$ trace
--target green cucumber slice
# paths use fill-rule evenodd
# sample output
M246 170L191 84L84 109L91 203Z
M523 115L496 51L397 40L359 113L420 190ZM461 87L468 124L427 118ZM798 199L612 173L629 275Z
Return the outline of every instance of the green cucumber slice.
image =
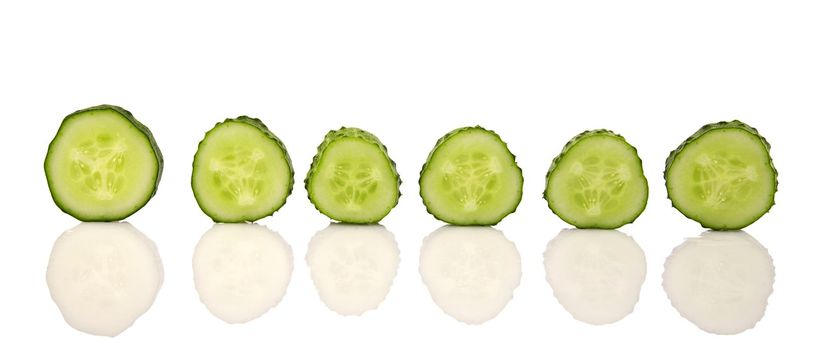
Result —
M194 157L191 184L194 195L202 211L216 222L232 223L254 221L270 215L283 206L292 190L293 182L293 170L291 161L283 144L259 119L243 116L223 121L207 132Z
M51 195L57 206L66 213L82 221L116 221L124 219L142 208L156 192L163 168L163 158L150 130L133 117L129 111L117 106L99 105L75 112L65 117L49 147L44 163L45 173Z
M313 159L312 164L305 179L305 186L310 200L319 211L334 220L346 223L376 223L386 216L397 204L399 199L401 182L394 163L388 155L386 147L372 134L359 128L343 128L328 132Z
M769 153L770 145L755 129L742 122L736 120L729 122L722 122L705 125L670 154L666 162L666 169L664 173L668 195L674 207L687 217L698 222L704 227L716 230L735 230L743 228L753 223L770 210L774 203L774 199L777 188L777 173Z
M441 138L430 153L420 173L420 194L428 212L438 219L454 225L494 225L515 211L521 200L523 180L522 171L517 164L514 156L500 137L494 132L478 126L455 129Z
M579 228L614 229L634 221L645 209L648 199L648 182L643 172L642 163L635 148L628 143L623 137L611 131L602 129L586 131L576 136L565 145L562 151L553 161L546 175L546 189L544 195L550 209L564 221Z

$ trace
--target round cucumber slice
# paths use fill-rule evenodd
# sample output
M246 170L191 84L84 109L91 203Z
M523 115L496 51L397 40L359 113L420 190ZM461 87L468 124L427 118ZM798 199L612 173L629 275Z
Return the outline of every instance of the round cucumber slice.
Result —
M609 130L590 130L576 136L566 144L562 151L553 161L546 176L546 189L544 195L551 210L564 221L578 228L614 229L634 221L645 209L648 199L648 182L644 175L641 161L635 148L625 141L623 137Z
M134 118L130 112L120 107L109 105L101 105L77 111L64 118L57 133L49 146L44 165L46 177L53 200L61 210L82 221L116 221L124 219L142 208L156 192L163 168L163 158L150 130Z
M192 183L193 193L202 211L216 222L234 223L247 221L251 222L270 215L283 206L292 190L293 182L293 168L288 154L282 142L258 119L242 116L221 122L208 132L200 143L193 162Z
M401 182L394 163L388 155L386 147L372 133L356 128L343 128L328 133L318 149L306 178L305 183L309 199L319 211L334 220L346 223L376 223L386 216L397 205L400 194L399 189Z
M496 133L478 126L459 128L448 133L436 143L420 173L420 194L428 212L438 219L454 225L494 225L515 211L521 200L523 180L522 171L517 164L514 156Z
M743 228L753 223L766 213L774 204L774 198L777 188L777 173L769 153L770 145L755 129L746 124L736 120L731 122L723 122L706 125L690 137L671 153L666 162L666 169L664 173L668 195L674 207L687 217L696 221L704 227L716 230L735 230Z

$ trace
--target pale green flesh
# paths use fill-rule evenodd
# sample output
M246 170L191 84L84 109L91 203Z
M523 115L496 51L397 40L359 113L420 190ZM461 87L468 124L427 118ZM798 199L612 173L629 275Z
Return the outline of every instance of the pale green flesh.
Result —
M158 173L158 161L152 146L144 133L138 129L127 119L115 111L106 109L87 111L74 116L63 124L56 137L50 146L45 168L52 195L60 207L81 220L98 221L118 220L127 216L145 204L154 192Z
M491 133L476 129L471 129L453 136L442 143L434 153L422 175L421 185L423 198L430 212L440 219L453 224L466 225L486 225L498 222L505 216L513 211L520 201L523 181L521 172L514 162L513 157L501 140Z
M744 130L733 128L711 130L684 147L676 157L667 171L667 189L674 206L687 216L699 222L706 227L717 229L737 229L747 226L756 220L768 210L774 201L775 186L775 178L766 148L758 137Z
M290 169L284 153L277 143L256 127L240 121L228 121L218 125L206 135L196 154L193 169L193 190L199 205L206 214L218 222L230 222L253 221L272 214L286 199L291 178Z
M646 205L648 194L648 186L638 157L634 149L619 137L603 135L595 135L579 141L566 152L553 170L548 179L546 197L555 213L565 221L580 228L616 228L632 221L640 214Z
M355 137L336 140L327 146L321 156L317 170L309 179L309 196L318 209L330 218L338 221L354 223L366 223L377 222L389 213L396 203L399 196L398 181L389 159L378 145Z

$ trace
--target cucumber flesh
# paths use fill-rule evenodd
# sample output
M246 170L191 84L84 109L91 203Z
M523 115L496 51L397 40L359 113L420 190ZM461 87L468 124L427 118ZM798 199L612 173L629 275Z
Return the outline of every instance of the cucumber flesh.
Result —
M204 234L196 246L192 261L193 272L195 287L201 301L213 315L230 324L243 323L256 319L280 303L290 282L293 269L293 257L291 248L277 233L257 224L216 224Z
M50 144L44 164L45 173L53 200L61 210L82 221L115 221L124 219L142 208L156 192L163 168L163 158L151 132L133 117L131 113L117 106L100 105L75 112L65 117L56 135Z
M689 138L670 154L666 164L665 177L668 195L674 207L687 217L698 222L704 227L717 230L734 230L744 228L759 219L774 205L774 198L777 187L777 174L769 153L770 145L753 127L738 121L707 124Z
M726 232L707 231L699 237L689 238L682 244L674 249L666 261L663 276L663 287L672 305L682 316L704 331L715 334L736 334L752 328L762 319L773 289L775 274L774 264L768 250L750 235L742 231Z
M563 220L579 228L614 229L634 221L645 209L648 199L648 182L644 175L641 161L635 148L625 141L623 137L608 130L590 130L582 133L573 138L553 161L546 176L547 181L544 196L551 210Z
M305 183L309 199L319 211L334 220L346 223L376 223L386 216L397 205L400 195L399 188L401 181L393 162L388 155L386 148L375 135L357 128L343 128L329 132L319 147L306 178Z
M75 329L89 334L114 337L127 329L151 307L163 282L163 267L155 244L148 238L128 223L96 223L82 223L62 234L55 242L48 263L46 278L50 294L68 324Z
M523 180L522 172L513 155L499 136L492 131L476 126L460 128L450 132L440 139L430 154L420 173L420 194L428 212L438 219L454 225L494 225L515 211L521 200Z
M192 189L195 197L202 211L216 222L234 223L257 220L270 215L283 206L292 190L293 182L293 168L288 154L283 144L260 120L244 116L220 122L208 132L200 143L193 162Z

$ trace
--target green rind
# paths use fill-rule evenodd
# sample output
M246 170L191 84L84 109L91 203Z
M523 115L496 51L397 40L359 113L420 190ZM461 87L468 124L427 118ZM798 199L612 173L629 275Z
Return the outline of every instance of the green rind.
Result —
M461 127L453 130L438 139L428 156L420 172L420 177L419 181L420 189L419 193L427 212L435 218L448 224L460 226L483 226L496 225L506 217L515 212L521 202L524 182L522 174L522 170L516 162L516 156L510 150L507 145L497 133L477 125L473 126ZM437 213L432 212L426 203L422 188L422 182L423 174L430 164L432 158L438 149L447 141L454 136L461 133L470 130L480 130L492 135L502 144L504 148L511 157L512 162L518 171L521 179L519 195L513 207L509 210L504 212L502 216L489 222L470 224L449 220L439 217Z
M627 142L623 136L607 129L594 129L585 131L577 135L567 142L561 151L553 160L546 174L545 180L546 184L546 188L543 193L543 197L547 202L549 209L562 220L580 229L615 229L634 222L642 213L645 209L648 203L648 180L644 177L644 181L647 183L645 200L644 204L631 220L618 226L608 225L578 226L574 224L572 220L566 218L555 210L548 199L550 189L548 186L549 180L553 172L569 150L580 141L593 136L609 136L618 138L631 147L637 156L637 150L634 146ZM642 167L642 161L638 155L638 164Z
M369 132L358 128L344 126L337 130L331 130L326 134L324 139L321 144L317 147L317 151L313 158L310 168L304 180L304 184L308 195L308 199L319 212L332 219L337 220L329 213L325 211L316 204L312 198L310 187L310 179L317 173L321 158L329 145L334 141L345 138L357 138L377 146L382 152L388 161L393 174L397 181L397 195L394 202L385 213L372 220L355 220L339 221L343 223L356 224L372 224L377 223L390 213L391 210L397 206L401 195L401 188L402 181L396 168L396 164L389 155L387 148L376 136Z
M201 205L201 201L197 190L196 192L194 184L195 162L195 156L193 157L191 181L191 188L197 203L202 211L216 223L234 223L253 222L272 215L281 208L292 193L294 182L294 169L288 152L283 142L273 133L269 129L260 119L247 116L240 116L236 118L228 118L223 121L216 123L210 130L206 132L204 137L199 143L196 153L200 150L202 145L208 137L218 126L228 122L239 122L247 124L254 127L264 134L278 146L284 156L288 167L289 173L288 189L284 198L281 202L275 204L269 214L258 216L251 216L242 218L238 220L222 220L210 213Z
M738 129L746 131L755 136L760 140L766 151L770 168L773 172L774 184L773 198L769 205L759 214L743 226L733 227L710 225L709 223L696 219L690 217L679 208L675 204L669 194L668 182L666 185L667 193L667 197L674 208L686 217L701 224L702 227L714 230L739 230L752 224L768 212L775 204L775 196L778 186L778 173L772 161L770 153L770 144L756 129L745 123L737 120L706 124L679 145L676 149L671 152L667 158L664 173L664 180L667 181L669 169L679 153L687 146L700 138L709 131L720 129Z
M162 154L150 129L140 122L127 110L121 107L114 105L103 104L75 111L64 118L55 136L48 146L47 156L44 161L44 171L48 176L49 170L48 161L54 144L60 135L64 125L72 119L87 112L101 110L110 110L114 111L123 117L147 139L157 161L157 171L152 192L150 194L143 203L139 204L133 211L120 216L100 216L94 217L81 215L64 206L62 202L56 197L52 189L55 185L47 175L46 178L52 199L61 211L72 216L80 221L89 222L99 222L120 221L130 216L144 207L156 193L162 176L164 162Z

